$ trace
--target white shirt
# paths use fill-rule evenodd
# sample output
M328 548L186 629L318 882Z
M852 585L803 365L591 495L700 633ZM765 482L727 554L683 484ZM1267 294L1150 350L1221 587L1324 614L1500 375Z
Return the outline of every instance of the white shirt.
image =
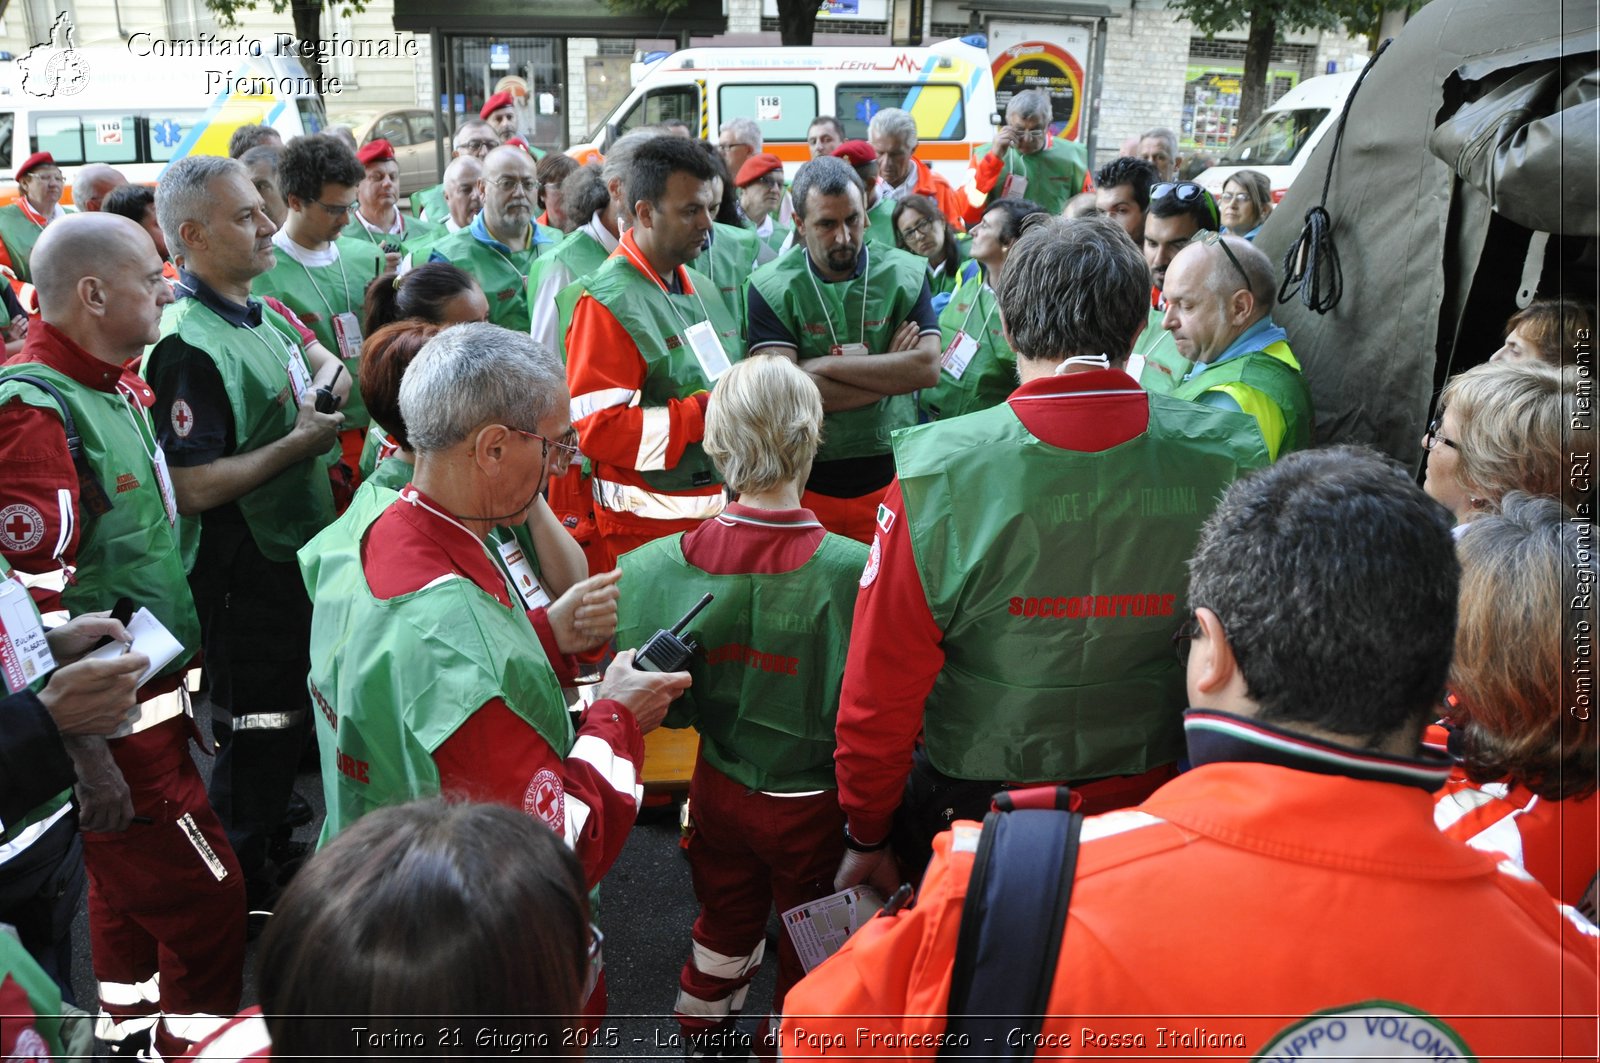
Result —
M552 350L560 350L561 334L560 316L555 297L574 279L570 270L564 264L554 263L546 270L530 298L531 336ZM585 233L597 241L609 254L619 246L619 238L611 233L601 219L603 211L597 213L576 231Z
M312 250L304 247L289 237L286 226L277 230L272 237L272 242L276 248L309 269L332 265L338 262L340 256L336 244L332 241L323 250Z

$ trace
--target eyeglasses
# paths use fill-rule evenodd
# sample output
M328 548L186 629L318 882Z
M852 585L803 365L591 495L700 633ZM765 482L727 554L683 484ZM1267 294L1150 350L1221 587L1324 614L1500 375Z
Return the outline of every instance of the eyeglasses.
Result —
M902 230L900 234L903 239L909 241L914 239L919 240L930 237L934 229L934 219L923 219L923 220Z
M1191 239L1191 243L1198 242L1204 246L1220 246L1238 273L1247 290L1252 286L1249 278L1235 254L1228 245L1223 233L1206 230L1199 230Z
M519 188L530 196L536 193L539 187L539 182L535 179L521 179L507 176L494 179L492 183L501 191L507 193L513 192Z
M1176 657L1180 665L1187 667L1192 641L1202 633L1197 619L1191 616L1173 635L1171 639Z
M1214 226L1219 225L1220 217L1215 197L1200 185L1194 182L1184 182L1164 182L1153 185L1150 190L1150 200L1152 204L1170 196L1174 197L1181 203L1189 203L1202 199L1207 207Z
M482 151L486 152L499 146L498 140L487 140L479 139L464 142L456 145L456 151Z
M587 962L583 992L580 997L580 1002L587 1002L597 986L600 975L603 970L603 947L604 935L598 927L592 923L588 926L590 937L587 953Z
M735 148L742 147L753 150L753 146L742 142L735 142L727 144L718 143L717 150L721 152L728 152Z
M1436 444L1442 444L1453 449L1460 450L1459 444L1443 436L1440 432L1443 414L1442 412L1428 424L1425 435L1425 449L1430 452L1435 449Z
M1030 130L1008 125L1007 127L1018 140L1029 142L1042 142L1047 134L1047 130L1043 128Z
M512 431L524 436L541 441L541 463L548 463L550 459L550 451L552 447L556 449L556 461L558 465L569 464L580 456L578 435L575 430L569 429L560 440L554 440L536 433L511 427Z
M1215 198L1221 204L1229 204L1237 202L1249 202L1251 198L1249 194L1244 192L1225 192L1218 194Z
M337 218L345 217L358 206L358 202L341 205L325 203L319 200L313 200L314 203L331 216Z

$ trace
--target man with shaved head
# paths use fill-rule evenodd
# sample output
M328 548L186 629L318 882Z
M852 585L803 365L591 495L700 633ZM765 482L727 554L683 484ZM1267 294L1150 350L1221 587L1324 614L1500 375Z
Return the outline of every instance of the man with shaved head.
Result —
M93 961L104 1017L98 1034L122 1050L150 1043L167 1059L187 1049L183 1020L197 1014L230 1014L239 1004L243 963L245 895L242 874L188 750L191 731L183 674L200 649L200 626L180 550L177 505L151 418L154 392L127 367L160 335L162 309L173 300L154 241L139 224L115 213L67 216L42 234L31 256L41 315L19 358L0 369L0 464L8 470L0 494L0 552L20 572L72 572L59 604L73 615L111 609L124 597L159 621L183 648L138 690L139 714L112 738L66 737L78 778L79 823L90 886L89 914ZM67 447L69 425L81 442L76 460Z
M1172 395L1224 410L1248 413L1256 419L1270 455L1275 459L1283 452L1309 447L1313 425L1312 402L1298 363L1288 345L1286 332L1269 317L1278 285L1272 265L1266 255L1244 238L1203 232L1192 238L1167 267L1163 292L1167 302L1162 327L1171 333L1179 352L1194 364Z
M521 332L529 332L531 322L527 275L541 256L553 251L565 236L561 231L538 225L533 221L539 187L534 160L521 148L503 145L487 154L479 187L483 208L466 230L445 236L433 245L432 257L447 260L476 277L488 301L490 322Z

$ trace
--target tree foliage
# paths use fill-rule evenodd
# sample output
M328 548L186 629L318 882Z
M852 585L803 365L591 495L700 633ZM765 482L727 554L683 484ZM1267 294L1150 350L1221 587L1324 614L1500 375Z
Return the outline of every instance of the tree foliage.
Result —
M1426 0L1244 0L1171 0L1170 9L1195 25L1208 38L1219 32L1242 29L1248 31L1238 119L1241 130L1264 109L1271 50L1284 33L1318 30L1368 36L1375 48L1377 30L1386 10L1399 9L1409 14L1421 7Z
M821 6L820 0L777 0L779 28L782 44L807 46L813 43L815 26ZM608 7L620 12L654 11L669 15L686 9L692 0L605 0Z

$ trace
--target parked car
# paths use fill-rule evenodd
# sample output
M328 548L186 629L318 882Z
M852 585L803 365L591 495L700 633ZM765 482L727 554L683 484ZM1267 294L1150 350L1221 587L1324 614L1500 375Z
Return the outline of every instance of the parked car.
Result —
M438 183L435 119L431 111L418 108L405 108L378 112L348 112L330 116L330 123L350 126L359 146L376 139L387 139L393 147L399 169L399 193L404 196Z
M1220 193L1227 178L1240 169L1257 170L1268 177L1273 201L1278 203L1310 157L1317 143L1332 129L1359 74L1359 70L1309 78L1292 89L1261 113L1243 133L1232 139L1218 164L1203 171L1195 180L1214 194Z

